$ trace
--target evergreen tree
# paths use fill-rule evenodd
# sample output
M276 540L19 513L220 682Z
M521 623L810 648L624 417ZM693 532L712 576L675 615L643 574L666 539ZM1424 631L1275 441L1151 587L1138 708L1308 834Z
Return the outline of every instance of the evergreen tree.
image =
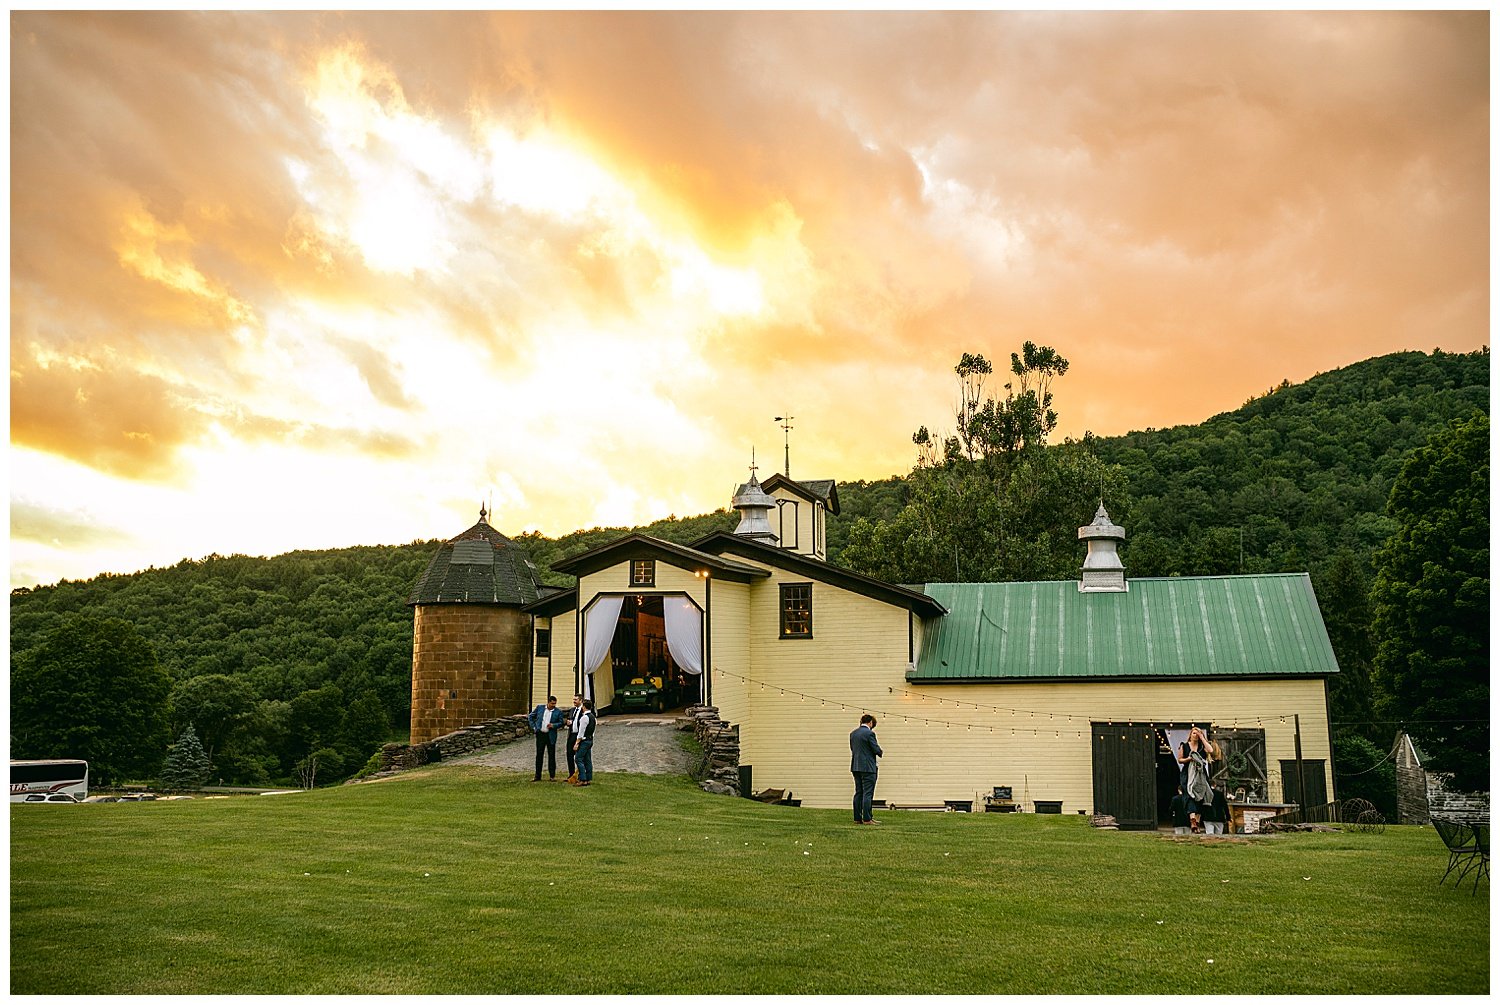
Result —
M1399 720L1429 755L1431 770L1452 773L1458 789L1487 789L1489 776L1488 525L1489 493L1489 419L1478 413L1467 420L1456 422L1410 456L1394 484L1388 508L1398 527L1378 556L1373 593L1377 647L1374 666L1381 704L1388 718Z
M188 725L168 752L160 777L161 787L169 789L196 789L206 783L210 776L210 764L209 759L192 725Z

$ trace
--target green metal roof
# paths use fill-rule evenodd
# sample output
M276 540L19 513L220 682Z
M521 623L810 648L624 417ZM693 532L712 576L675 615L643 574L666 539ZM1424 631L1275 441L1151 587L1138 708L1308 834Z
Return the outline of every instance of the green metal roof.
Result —
M927 585L924 591L949 609L946 617L926 621L921 655L907 679L917 681L1117 679L1325 675L1339 672L1309 577L1305 574L1130 579L1128 592L1080 593L1077 581Z

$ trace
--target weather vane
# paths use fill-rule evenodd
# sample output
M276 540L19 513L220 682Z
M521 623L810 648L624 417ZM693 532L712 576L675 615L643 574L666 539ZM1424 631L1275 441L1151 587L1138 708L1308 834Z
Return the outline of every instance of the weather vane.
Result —
M784 473L785 477L790 478L789 463L789 433L794 428L791 424L795 417L788 414L785 416L776 416L773 420L780 424L784 432L785 460L785 469Z

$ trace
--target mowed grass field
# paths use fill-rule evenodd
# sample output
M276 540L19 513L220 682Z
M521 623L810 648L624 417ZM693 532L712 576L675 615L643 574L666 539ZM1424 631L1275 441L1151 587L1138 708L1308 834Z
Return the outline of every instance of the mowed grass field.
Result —
M1489 884L1473 895L1437 885L1447 854L1432 828L1391 827L1382 834L1305 834L1211 842L1091 829L1078 817L884 813L882 827L855 827L843 812L777 807L701 793L688 779L608 774L586 790L479 766L451 765L379 782L293 795L135 804L11 807L11 991L17 993L814 993L1127 993L1194 994L1487 992L1489 985Z

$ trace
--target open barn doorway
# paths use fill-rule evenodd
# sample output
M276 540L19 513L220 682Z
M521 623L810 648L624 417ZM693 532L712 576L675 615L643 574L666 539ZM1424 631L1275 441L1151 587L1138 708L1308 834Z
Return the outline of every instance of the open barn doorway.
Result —
M1092 725L1094 799L1096 812L1115 816L1120 829L1153 830L1171 823L1170 804L1181 782L1182 766L1176 757L1194 722L1096 723ZM1196 723L1213 737L1214 730L1206 719Z
M640 594L624 596L611 642L608 663L594 677L607 672L611 689L607 705L600 705L604 714L669 714L701 702L702 674L691 673L675 659L668 643L665 603L681 600L656 594Z

